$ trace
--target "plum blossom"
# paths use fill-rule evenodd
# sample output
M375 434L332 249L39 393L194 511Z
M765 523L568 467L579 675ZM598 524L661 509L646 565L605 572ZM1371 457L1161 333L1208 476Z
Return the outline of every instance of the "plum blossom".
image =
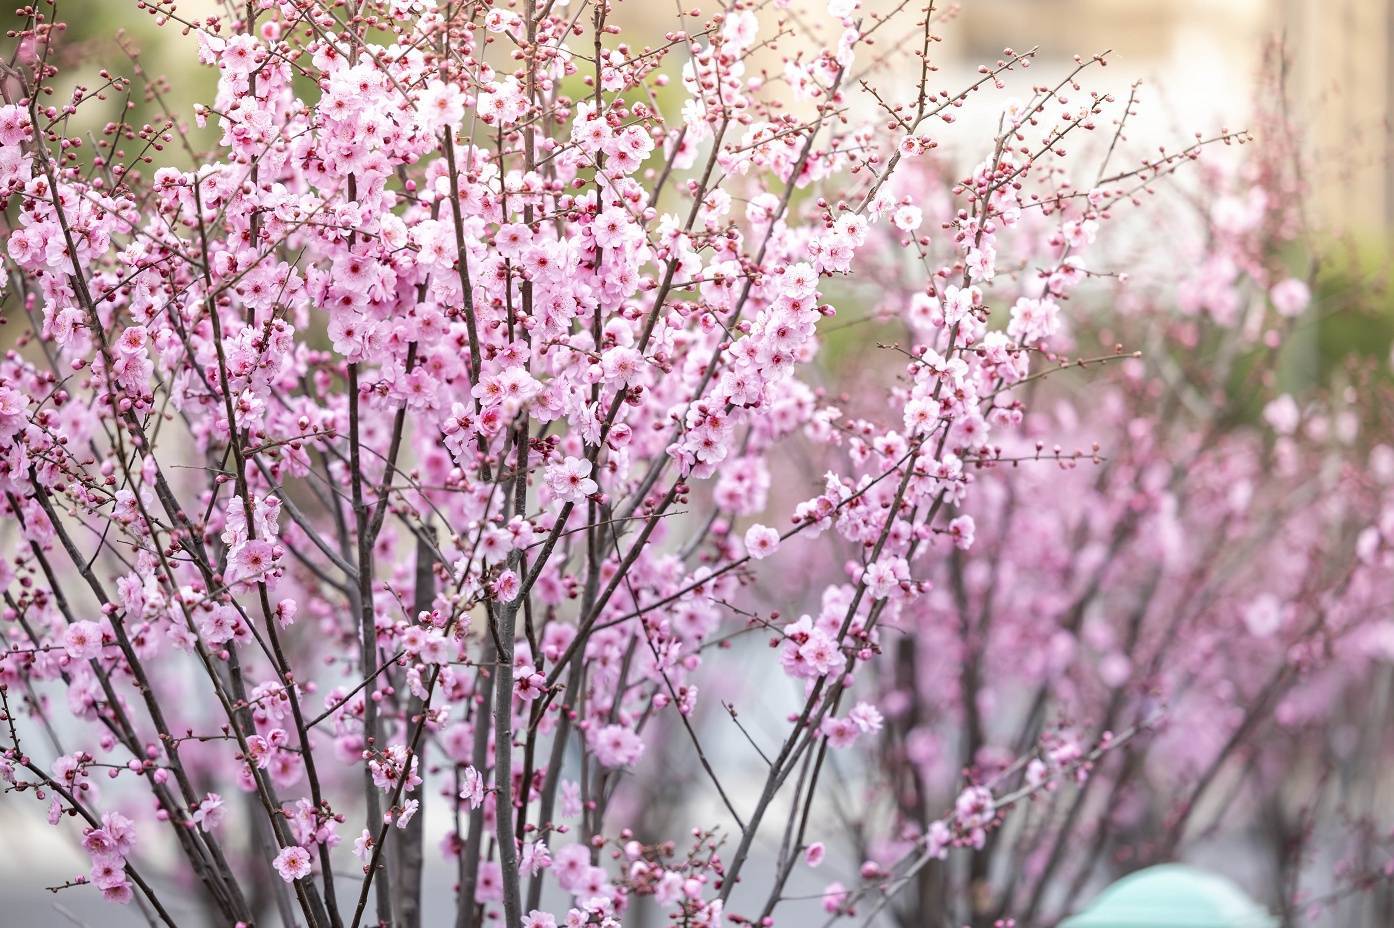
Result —
M274 860L275 869L283 880L288 883L307 877L311 872L311 860L309 852L304 847L292 846L282 849L276 856Z
M604 766L613 768L631 766L638 760L644 750L644 743L632 729L622 725L615 724L603 726L589 735L588 742L598 761Z
M598 486L590 476L592 465L588 460L568 456L563 461L548 467L546 476L547 484L557 498L563 502L578 503L597 492Z
M780 539L778 531L763 525L757 524L751 526L746 532L744 541L747 552L752 558L763 559L772 555L778 548Z
M1310 303L1311 296L1309 286L1303 281L1296 278L1286 278L1273 286L1270 291L1270 298L1279 315L1290 318L1300 315Z
M77 621L68 625L64 632L63 639L64 648L68 655L75 660L89 660L99 656L103 649L103 631L98 623L90 621Z
M485 780L473 766L466 766L461 774L462 787L460 793L460 798L468 803L471 809L477 809L483 804L485 793Z

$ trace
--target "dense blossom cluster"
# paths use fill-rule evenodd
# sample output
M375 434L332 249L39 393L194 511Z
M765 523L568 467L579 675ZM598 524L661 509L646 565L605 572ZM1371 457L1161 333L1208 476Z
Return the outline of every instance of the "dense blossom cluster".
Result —
M1082 604L1073 624L1036 621L1083 583L1123 601L1166 539L1205 531L1236 545L1217 499L1248 513L1272 459L1295 481L1307 472L1314 411L1270 405L1275 442L1244 436L1211 448L1188 422L1156 418L1139 368L1089 427L1032 415L1027 400L1074 347L1066 306L1100 271L1088 261L1109 220L1152 182L1193 161L1202 144L1077 187L1073 148L1119 116L1120 104L1081 85L1097 57L1033 86L1030 54L1005 53L960 91L932 89L935 10L888 19L835 0L813 22L740 2L639 45L613 25L609 3L261 0L238 19L186 20L173 5L143 6L218 74L217 97L194 114L216 147L204 155L178 113L151 127L112 122L91 152L74 121L131 86L115 76L60 100L52 61L62 30L31 8L0 111L8 320L30 330L0 363L0 482L6 514L1 672L7 793L41 798L51 823L75 830L93 869L77 879L171 927L205 916L215 924L422 925L424 907L469 928L501 915L510 928L619 924L641 904L687 926L776 920L791 905L790 877L821 866L836 832L817 833L834 752L908 762L921 782L949 790L936 807L922 789L887 830L868 812L858 874L820 893L834 916L894 897L923 864L964 847L975 873L1014 804L1091 782L1090 770L1157 720L1136 702L1199 689L1194 714L1273 698L1219 691L1225 625L1204 632L1155 688ZM1281 660L1318 616L1358 612L1389 565L1388 504L1338 586L1318 566L1331 544L1299 509L1311 550L1295 543L1269 601L1197 586ZM1241 197L1215 204L1215 224L1237 244L1213 252L1175 302L1207 326L1240 330L1235 279L1259 280L1284 319L1304 311L1308 285L1258 274L1241 246L1267 207ZM1021 92L957 181L929 159L940 132L1011 79ZM1019 738L1000 741L986 679L1048 693ZM958 704L945 688L972 695L960 766L913 715ZM1122 459L1030 449L1044 431L1129 442ZM789 713L744 726L772 697L731 678L737 656L794 695ZM1120 706L1100 712L1100 684L1053 628L1117 659L1097 665ZM1012 619L962 638L951 612L982 602ZM1215 459L1192 499L1167 487L1198 447ZM1117 567L1094 548L1122 525L1145 541ZM1176 542L1165 569L1185 575L1210 553ZM423 871L448 871L449 900L423 899ZM870 365L828 362L830 341L877 359ZM1167 610L1179 621L1210 621L1209 603ZM677 805L652 801L676 788L710 798ZM1018 491L1028 531L999 510ZM730 762L728 744L746 745L759 766Z

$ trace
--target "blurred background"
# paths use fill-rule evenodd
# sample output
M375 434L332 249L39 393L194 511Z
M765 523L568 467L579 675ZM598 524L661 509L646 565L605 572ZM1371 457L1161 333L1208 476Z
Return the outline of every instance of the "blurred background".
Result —
M1335 356L1355 350L1388 359L1394 335L1394 304L1385 277L1394 240L1394 132L1394 0L970 0L959 5L943 3L938 86L957 89L970 82L979 63L995 61L1004 48L1039 48L1038 73L1055 76L1070 69L1072 56L1112 50L1109 67L1090 82L1125 99L1133 82L1142 80L1136 117L1129 123L1129 140L1138 151L1164 144L1174 151L1200 133L1243 128L1254 105L1262 61L1279 43L1286 60L1290 115L1307 136L1311 210L1327 262L1318 277L1319 287L1336 290L1355 278L1361 283L1360 324L1343 327L1336 317L1316 350ZM174 28L161 28L131 0L61 0L56 18L70 24L63 64L69 81L94 85L99 68L130 75L138 65L150 77L162 76L161 97L178 117L191 120L193 103L211 100L215 75L197 64L195 39ZM54 895L44 890L86 867L80 854L54 831L22 813L18 804L0 804L0 832L10 837L11 852L0 857L0 925L116 925L123 914L77 894ZM674 26L673 6L653 0L619 3L618 20L641 44ZM224 12L216 0L180 0L178 11L190 20ZM987 131L999 108L984 105L973 111ZM154 100L137 100L137 122L157 112ZM793 14L825 6L820 0L793 0ZM867 12L894 8L894 0L863 0ZM87 115L95 122L113 116L121 102L113 99L104 118L94 106ZM967 140L976 128L970 119L957 133ZM172 149L161 156L176 164L185 157ZM716 12L715 1L698 4L704 13ZM819 34L811 24L805 42ZM913 15L898 28L913 28ZM830 29L826 14L815 19Z

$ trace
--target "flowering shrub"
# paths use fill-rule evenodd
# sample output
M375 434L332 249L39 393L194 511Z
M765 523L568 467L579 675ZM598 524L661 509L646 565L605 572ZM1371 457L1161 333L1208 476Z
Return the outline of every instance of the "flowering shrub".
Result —
M1038 458L1051 443L1072 441L1109 450L1098 466L1000 467L981 472L963 506L973 547L927 563L929 590L884 625L896 637L880 662L881 748L853 800L876 812L857 818L854 838L866 851L871 880L848 900L886 905L884 886L907 887L892 909L903 925L922 924L925 911L950 911L963 924L1054 924L1082 901L1081 892L1099 878L1172 858L1218 835L1255 844L1269 897L1293 923L1309 923L1358 890L1382 885L1392 872L1386 823L1371 796L1391 751L1380 705L1365 704L1364 693L1387 685L1393 643L1389 592L1394 586L1394 448L1389 443L1388 378L1365 367L1341 365L1316 385L1282 370L1302 362L1319 308L1293 260L1304 240L1300 149L1285 119L1259 110L1262 137L1241 162L1202 162L1198 179L1211 193L1192 220L1183 197L1148 213L1175 230L1188 270L1117 284L1114 306L1104 314L1079 313L1049 342L1057 351L1107 351L1116 339L1149 348L1108 375L1090 374L1086 391L1057 391L1048 404L1030 402L1021 428L1003 439L1002 460ZM987 790L1032 797L1031 810L1010 821ZM963 845L976 850L961 871L937 864Z
M250 2L239 19L192 20L160 0L139 5L218 71L217 98L195 112L218 140L205 157L175 113L153 126L111 122L92 143L73 124L85 107L132 92L123 77L62 95L55 84L59 26L29 7L0 108L0 188L7 197L8 316L28 329L0 364L0 486L11 525L4 550L3 773L10 796L35 798L90 856L91 871L66 885L139 905L157 923L330 925L423 925L423 872L445 861L457 926L615 924L641 904L691 926L776 919L795 868L818 868L837 833L810 830L836 751L888 756L883 770L949 791L899 785L857 881L819 894L834 916L894 894L952 847L964 847L976 879L1012 805L1087 777L1159 719L1143 700L1272 708L1249 688L1289 648L1331 642L1388 565L1388 519L1360 535L1344 586L1320 570L1339 550L1300 509L1275 508L1314 536L1287 553L1269 603L1188 578L1212 558L1203 543L1162 563L1187 581L1159 602L1180 630L1212 619L1186 592L1222 599L1225 625L1204 628L1173 662L1099 633L1088 641L1110 661L1072 663L1054 634L1093 630L1091 601L1069 605L1077 588L1136 609L1154 601L1135 581L1167 538L1194 531L1229 546L1273 529L1223 520L1267 501L1234 489L1281 459L1295 483L1329 442L1296 434L1313 413L1270 406L1277 441L1240 435L1213 448L1133 371L1089 429L1029 412L1028 399L1070 353L1069 296L1101 272L1086 257L1116 212L1229 133L1080 184L1073 149L1100 128L1111 158L1126 105L1083 87L1092 57L1011 103L971 168L950 182L930 154L958 111L1025 73L1035 56L1007 51L959 91L934 88L935 10L884 18L834 0L816 27L824 46L797 52L798 17L738 5L632 42L598 3ZM1254 225L1239 224L1185 297L1211 328L1236 329L1214 301L1240 275L1267 285L1242 247ZM835 316L874 287L896 370L824 363L828 339L875 344ZM962 770L938 771L916 716L948 687L966 694ZM1215 644L1237 622L1266 654L1225 694ZM772 695L735 686L738 656L797 702L759 731L741 722ZM986 695L996 683L1041 694L1014 740ZM1047 429L1070 439L1092 430L1136 447L1046 452L1032 442ZM664 823L658 798L676 784L707 797ZM1194 493L1167 492L1198 446L1209 456ZM1274 285L1275 313L1301 313L1305 284ZM1095 544L1123 527L1128 551L1101 558ZM1002 500L1020 492L1033 499L1018 530ZM999 568L1013 575L1001 602L984 603ZM1218 765L1227 753L1194 745L1197 763ZM753 780L729 744L761 760ZM1134 358L1111 346L1091 362Z

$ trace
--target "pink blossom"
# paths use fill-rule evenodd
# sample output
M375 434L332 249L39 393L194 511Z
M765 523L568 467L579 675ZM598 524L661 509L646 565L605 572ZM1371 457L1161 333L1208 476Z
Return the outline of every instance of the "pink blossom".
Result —
M273 863L278 873L285 882L290 883L308 876L311 871L311 861L310 854L303 847L291 846L282 849L276 856Z
M1264 418L1274 430L1280 434L1290 434L1296 430L1301 420L1301 411L1296 402L1290 394L1284 394L1267 403L1263 411Z
M501 901L503 894L502 872L500 864L495 861L487 861L480 864L475 893L476 900L481 903L488 903Z
M103 857L96 860L89 874L89 880L95 885L102 889L106 889L123 885L127 882L123 861L118 857Z
M353 854L362 864L367 865L371 859L375 840L373 834L365 828L353 842Z
M29 116L24 107L16 104L11 104L0 107L0 145L7 146L14 146L26 141L32 136L32 128Z
M536 841L524 845L519 862L520 870L530 875L534 875L552 866L553 861L546 843L540 841Z
M848 901L849 893L845 886L841 882L835 881L828 884L822 892L824 911L830 914L837 914Z
M745 535L745 544L748 554L754 559L763 559L773 554L778 548L780 540L778 531L763 525L757 524L750 526Z
M849 747L855 742L862 732L859 726L849 719L841 719L829 717L822 723L822 732L831 746L835 748L842 749Z
M564 461L548 467L546 478L548 486L559 501L575 503L582 502L586 497L596 493L598 488L596 482L589 477L592 468L589 461L568 456Z
M504 602L509 602L516 598L520 590L522 581L514 571L506 570L501 572L492 585L492 591L495 599Z
M613 724L604 726L589 734L588 742L598 761L604 766L613 768L633 765L644 751L644 743L634 731L622 725Z
M208 793L205 797L195 808L190 819L207 832L219 827L224 820L226 811L223 807L223 798L215 793Z
M1279 315L1286 317L1296 317L1304 311L1310 302L1311 296L1308 285L1302 280L1295 278L1286 278L1273 286L1270 291L1270 298Z
M237 547L230 557L230 572L236 579L256 581L262 579L274 566L278 553L275 547L269 542L254 539L245 542Z
M460 798L467 801L471 809L478 809L484 801L485 789L484 779L473 766L466 766L461 774L462 787L460 794Z
M873 733L881 730L883 723L883 717L880 711L874 706L865 702L859 702L848 712L848 717L862 732Z
M905 232L912 232L919 228L922 223L922 211L916 206L909 204L905 204L896 208L892 216L892 223L899 229Z
M972 547L975 536L975 523L971 515L962 515L950 521L948 528L949 533L956 547L961 550L967 550Z
M1282 623L1282 605L1273 594L1261 594L1244 610L1244 623L1250 634L1260 638L1268 637L1278 630Z
M84 836L81 844L86 852L95 859L107 857L117 857L121 856L115 841L105 829L99 828L88 829Z
M100 624L90 621L77 621L68 625L64 632L64 647L68 655L75 660L89 660L97 657L102 653L103 643L103 634Z

